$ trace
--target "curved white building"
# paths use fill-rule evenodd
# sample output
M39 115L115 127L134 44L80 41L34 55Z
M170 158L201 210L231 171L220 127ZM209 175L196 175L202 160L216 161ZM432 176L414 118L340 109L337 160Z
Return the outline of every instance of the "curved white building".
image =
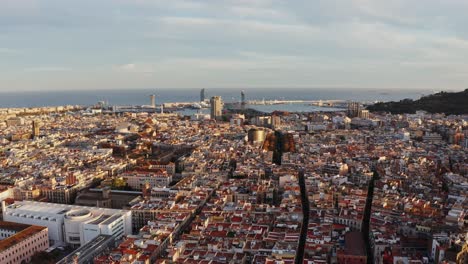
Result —
M132 227L131 220L131 211L103 208L59 204L27 201L17 201L10 205L6 206L2 202L3 214L4 220L18 223L42 226L48 227L49 231L49 239L52 244L67 244L76 247L86 244L100 234L109 235L113 236L118 239L125 235L131 234Z
M64 219L64 239L67 244L79 245L84 241L83 236L81 231L82 229L82 223L93 220L97 216L95 216L87 209L73 209L65 214Z

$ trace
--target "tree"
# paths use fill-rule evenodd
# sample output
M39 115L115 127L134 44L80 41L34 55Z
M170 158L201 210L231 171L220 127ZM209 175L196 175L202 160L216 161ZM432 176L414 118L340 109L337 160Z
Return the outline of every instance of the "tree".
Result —
M52 264L56 263L55 254L44 252L46 251L39 251L41 252L37 252L32 256L31 257L31 263L40 264Z
M112 181L112 189L126 190L128 187L127 182L122 178L114 178Z
M449 188L448 184L444 181L442 183L442 190L447 193L449 192Z
M93 178L92 182L90 187L94 188L98 186L99 186L103 179L99 178Z
M373 172L373 176L371 177L375 180L378 180L379 179L379 175L377 171L378 170L374 170Z

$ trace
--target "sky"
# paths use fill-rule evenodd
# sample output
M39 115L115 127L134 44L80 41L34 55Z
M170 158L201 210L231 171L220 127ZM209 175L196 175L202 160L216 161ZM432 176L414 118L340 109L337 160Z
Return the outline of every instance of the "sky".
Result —
M462 0L198 0L0 0L0 91L121 89L140 88L274 88L374 88L460 90L468 87L468 1Z

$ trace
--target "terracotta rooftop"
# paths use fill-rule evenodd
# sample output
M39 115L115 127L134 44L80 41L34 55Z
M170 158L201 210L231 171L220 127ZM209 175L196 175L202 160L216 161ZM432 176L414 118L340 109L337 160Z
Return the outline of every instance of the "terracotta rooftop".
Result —
M30 225L16 224L16 223L0 221L0 227L5 225L4 229L8 229L5 227L13 227L9 229L11 230L15 230L19 232L5 239L0 241L0 252L1 252L13 246L29 237L34 235L48 228L46 227Z
M30 226L30 225L18 223L5 221L0 221L0 229L3 229L10 230L18 232L25 229Z

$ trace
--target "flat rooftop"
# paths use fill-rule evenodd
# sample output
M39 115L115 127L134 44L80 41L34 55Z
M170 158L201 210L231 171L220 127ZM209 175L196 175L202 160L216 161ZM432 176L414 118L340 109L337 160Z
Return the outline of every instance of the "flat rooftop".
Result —
M115 214L111 216L106 219L102 224L106 224L105 225L109 224L113 222L119 218L121 217L121 215Z
M100 215L98 218L90 222L88 222L88 224L97 225L101 224L103 222L111 216L107 215Z
M62 204L54 204L37 202L19 201L15 201L15 203L8 206L7 207L8 210L26 211L31 212L36 212L42 215L43 214L63 214L67 211L73 208L73 207L68 205Z
M40 202L30 201L16 201L12 204L5 207L10 211L15 211L26 214L36 213L40 215L63 215L70 210L75 209L87 209L93 212L98 211L99 213L108 214L123 213L128 212L128 210L114 209L106 208L102 208L83 206L63 204L53 203Z

